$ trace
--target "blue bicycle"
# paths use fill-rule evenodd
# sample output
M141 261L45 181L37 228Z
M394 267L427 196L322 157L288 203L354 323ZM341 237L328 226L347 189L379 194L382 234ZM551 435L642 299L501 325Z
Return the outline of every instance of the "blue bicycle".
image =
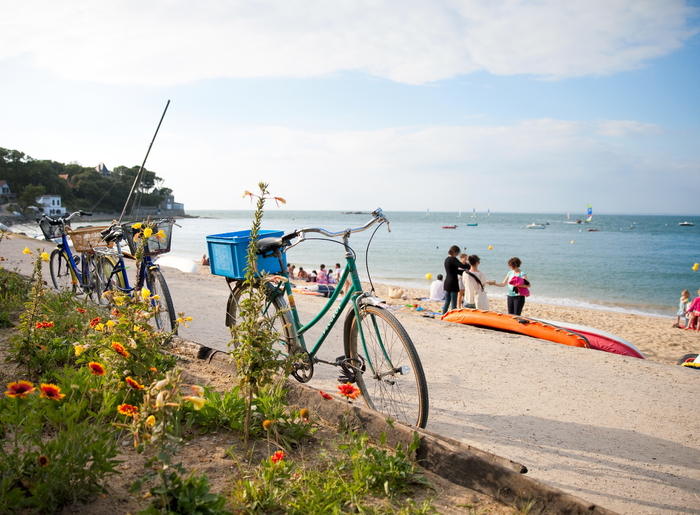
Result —
M144 226L140 223L113 224L101 232L101 236L108 247L97 250L97 269L99 280L101 297L106 299L110 296L103 294L110 291L131 295L145 286L151 293L151 302L156 311L153 320L155 329L175 332L177 317L170 292L162 272L157 264L153 261L153 257L170 251L171 236L174 219L163 219L151 224L153 232L150 238L144 235ZM135 287L130 287L121 242L126 241L132 257L139 251L139 242L145 238L142 262L138 268Z
M53 284L56 289L67 289L76 294L83 294L94 302L101 304L105 303L100 294L101 288L96 250L105 244L100 233L105 227L86 227L74 229L70 227L70 221L76 217L91 216L91 213L80 210L67 215L54 218L44 215L37 221L46 240L54 242L57 238L61 239L56 248L50 255L50 272ZM72 252L68 240L69 235L76 255Z

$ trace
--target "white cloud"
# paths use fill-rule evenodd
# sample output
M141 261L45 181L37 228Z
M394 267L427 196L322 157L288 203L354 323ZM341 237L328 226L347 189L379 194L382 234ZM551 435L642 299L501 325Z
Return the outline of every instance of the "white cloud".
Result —
M507 211L566 210L571 203L598 203L602 212L640 212L642 204L662 212L694 212L700 186L692 186L700 168L699 159L680 160L635 147L635 138L620 137L613 142L599 136L598 125L572 121L544 119L527 120L513 126L435 127L395 128L374 131L306 132L279 127L221 131L198 136L163 133L150 163L188 208L248 209L240 195L246 189L252 189L261 179L270 183L273 192L289 200L288 209L370 209L378 206L396 210L468 210L474 205ZM634 187L635 196L620 195Z
M678 48L696 31L688 22L697 12L680 0L653 1L631 0L583 0L526 2L521 0L351 1L269 0L264 2L163 0L151 2L116 0L109 2L26 0L19 2L3 0L0 24L0 59L23 57L61 77L104 82L165 85L218 77L318 77L352 69L403 83L420 84L481 70L503 75L528 74L549 78L607 74L635 68Z
M634 121L604 121L599 123L598 124L598 133L605 136L622 137L630 135L647 135L658 134L661 132L661 128L655 124L642 123Z

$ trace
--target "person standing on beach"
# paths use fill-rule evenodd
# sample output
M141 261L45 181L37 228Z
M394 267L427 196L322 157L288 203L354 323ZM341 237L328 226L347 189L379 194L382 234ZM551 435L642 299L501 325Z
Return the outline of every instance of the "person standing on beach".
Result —
M448 256L445 260L444 265L446 273L444 282L445 298L445 302L443 307L442 314L447 313L449 307L454 310L457 306L457 299L459 292L459 277L466 267L460 261L457 257L460 252L460 246L454 245L448 250Z
M494 281L487 283L500 287L508 286L508 294L507 298L508 308L508 314L520 316L524 307L525 301L525 296L520 294L518 287L511 284L511 281L516 277L522 278L524 282L521 286L529 288L530 286L527 276L520 268L522 263L520 259L515 256L508 261L508 266L512 269L501 284Z
M489 303L484 291L484 285L487 284L485 273L479 270L480 258L476 255L470 255L468 258L469 270L464 271L463 276L463 280L465 287L465 295L466 307L474 309L489 310Z
M458 278L459 286L459 291L457 301L457 306L460 308L464 307L463 303L464 299L465 289L465 284L463 280L463 274L459 274ZM470 266L467 262L468 255L464 253L459 256L460 261L462 265L465 270L470 270Z

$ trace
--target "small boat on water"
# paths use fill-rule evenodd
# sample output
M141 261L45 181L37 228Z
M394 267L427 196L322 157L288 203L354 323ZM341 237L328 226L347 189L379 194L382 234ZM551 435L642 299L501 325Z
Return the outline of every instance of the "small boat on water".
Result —
M590 229L590 228L586 230L589 232L599 232L599 230L597 229Z
M583 222L579 219L575 220L577 221L566 221L563 223L568 224L580 224Z
M447 226L442 226L443 229L455 229L458 227L455 225L445 225Z
M685 221L687 222L685 222L679 223L679 226L694 226L694 223Z
M545 229L545 225L541 224L534 223L527 226L528 229Z
M470 226L478 226L478 223L468 223L465 225Z

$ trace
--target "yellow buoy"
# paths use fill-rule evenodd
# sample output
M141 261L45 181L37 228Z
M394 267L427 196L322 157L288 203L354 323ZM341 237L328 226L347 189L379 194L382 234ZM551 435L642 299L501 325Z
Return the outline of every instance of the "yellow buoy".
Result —
M492 250L492 246L490 245L488 249L491 250Z
M425 276L426 279L428 280L432 279L432 273L427 273Z
M700 269L700 265L699 263L695 263L693 267L692 266L693 271L698 271L699 267Z
M573 241L572 239L571 244L574 244L574 240Z

